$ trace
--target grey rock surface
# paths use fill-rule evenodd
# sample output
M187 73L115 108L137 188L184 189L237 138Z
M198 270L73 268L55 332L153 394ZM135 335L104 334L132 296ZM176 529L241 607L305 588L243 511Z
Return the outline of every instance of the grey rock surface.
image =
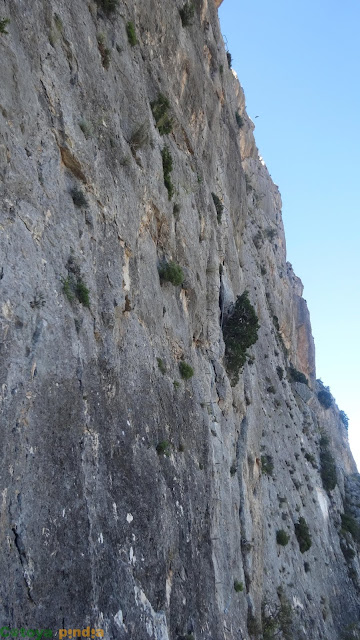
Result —
M8 34L0 34L0 141L1 203L0 238L1 414L0 627L45 629L102 628L106 638L144 640L243 640L265 637L272 618L276 638L339 640L360 619L359 546L354 527L360 520L359 478L336 403L326 410L318 401L314 349L308 310L302 295L302 285L287 261L280 195L257 151L241 85L229 67L214 2L199 0L191 25L182 27L179 0L120 1L115 13L104 12L101 2L0 0L0 18L9 16ZM261 326L237 385L231 386L224 361L223 319L238 296L247 289ZM161 93L169 99L173 131L161 136L149 106ZM172 260L183 268L183 286L160 281L158 265ZM324 489L324 436L336 467L336 488ZM174 194L171 201L165 186L161 152L166 144L172 156ZM307 523L313 545L302 553L296 533L300 517ZM290 381L290 365L306 375L310 386ZM181 360L193 367L194 376L185 381L178 370ZM289 605L291 620L279 622L276 611ZM353 533L345 529L341 514L351 511ZM224 207L219 223L212 193L218 196ZM138 44L129 44L126 27L133 24ZM284 547L276 541L280 529L290 538ZM236 111L244 123L238 127Z

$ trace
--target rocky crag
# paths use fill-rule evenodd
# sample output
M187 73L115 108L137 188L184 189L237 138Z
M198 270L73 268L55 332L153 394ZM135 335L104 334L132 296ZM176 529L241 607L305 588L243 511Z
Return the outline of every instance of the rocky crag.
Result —
M316 380L314 346L301 282L287 261L280 195L258 153L240 85L228 62L214 0L196 0L195 11L181 0L98 0L94 2L0 0L0 137L1 207L0 233L1 415L0 627L43 629L101 628L109 639L159 640L342 639L359 637L360 597L359 533L360 482L347 440L346 419L322 384ZM238 376L231 368L224 338L234 316L234 303L246 290L260 327Z

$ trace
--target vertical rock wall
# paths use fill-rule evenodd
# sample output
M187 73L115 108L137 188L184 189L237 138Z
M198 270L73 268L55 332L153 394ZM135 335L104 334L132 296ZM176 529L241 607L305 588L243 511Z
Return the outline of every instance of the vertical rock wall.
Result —
M326 409L319 403L310 322L301 284L287 261L279 192L257 152L241 86L228 64L214 4L207 0L198 3L190 25L183 27L177 1L120 2L115 12L105 12L102 2L0 1L0 18L9 17L8 34L0 34L0 169L1 173L0 282L1 495L0 624L15 629L103 628L107 638L226 640L259 637L272 616L278 637L337 640L359 617L359 564L356 534L344 529L341 517L347 507L357 519L356 469L336 404ZM224 363L223 323L235 299L247 289L261 326L237 385L232 387ZM172 132L161 136L149 105L162 94L169 100ZM320 475L323 436L336 463L337 485L327 493ZM182 287L160 281L158 267L171 260L183 269ZM301 517L307 523L313 545L302 554L295 531ZM166 146L172 157L172 200L165 185L162 152ZM183 360L194 369L194 376L183 380L178 367ZM290 376L291 366L308 377L308 386ZM279 529L290 538L285 547L276 542ZM288 627L276 617L288 605ZM221 217L216 210L212 193L224 204Z

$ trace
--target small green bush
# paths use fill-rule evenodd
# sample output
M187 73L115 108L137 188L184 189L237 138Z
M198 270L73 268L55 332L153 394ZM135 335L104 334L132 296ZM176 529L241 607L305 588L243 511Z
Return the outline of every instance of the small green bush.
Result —
M98 47L101 57L103 67L107 70L108 70L110 64L111 56L111 50L107 47L105 45L105 36L103 33L99 33L97 37Z
M360 527L358 523L348 510L345 511L341 516L342 529L350 533L356 542L360 542Z
M264 602L262 605L262 634L263 640L274 640L280 637L279 633L284 640L293 640L292 625L292 608L289 600L285 597L284 592L282 587L278 587L277 592L279 599L279 604L271 602Z
M179 369L181 377L186 380L190 379L194 374L194 370L193 369L190 365L183 361L182 360L179 364Z
M313 468L317 469L317 463L315 458L314 455L307 452L304 455L305 459L309 462L310 462L313 467Z
M355 622L347 625L343 630L341 636L341 640L360 640L360 623L355 623Z
M84 283L81 278L77 281L76 285L75 292L78 299L80 303L89 308L90 306L89 294L89 290Z
M244 123L244 121L241 115L236 110L235 115L236 121L239 128L243 127Z
M348 544L348 542L343 539L340 539L340 547L345 559L347 563L351 562L354 558L356 554L356 553L352 547Z
M159 276L162 281L167 281L176 286L181 285L184 279L184 274L182 268L178 264L173 261L169 261L171 262L164 264L159 267Z
M217 215L217 220L220 225L221 222L222 215L224 208L224 206L218 196L214 193L211 193L212 197L215 207Z
M157 450L158 455L162 455L169 456L170 454L170 444L168 440L164 440L160 442L159 442L156 447L156 452Z
M322 406L326 409L330 408L333 402L333 399L331 393L326 389L322 389L317 395L319 401Z
M180 15L183 28L184 27L186 27L192 24L192 19L194 16L195 8L193 2L186 2L182 9L179 10Z
M164 183L166 188L168 192L168 197L170 201L174 193L174 187L171 181L171 173L173 169L173 162L171 154L169 149L166 145L162 150L161 154L162 156L163 171L164 177Z
M237 473L237 467L234 463L230 468L230 475L233 476Z
M129 21L126 26L126 31L128 39L128 41L131 46L135 46L137 43L136 33L135 30L135 26L133 22Z
M247 625L248 633L252 636L258 637L262 632L261 626L254 616L251 614L249 610L248 609L247 621Z
M75 299L75 295L71 281L70 277L66 277L68 278L62 280L63 287L63 291L66 296L71 303Z
M282 368L283 367L277 366L276 369L279 379L282 380L283 378L284 372Z
M290 536L283 530L278 530L276 533L276 538L277 544L281 545L282 546L286 546L288 543L290 539Z
M244 587L243 583L238 581L239 580L235 580L234 583L234 590L237 592L242 592L244 588Z
M80 275L76 276L72 273L70 273L67 278L62 280L63 287L63 291L66 296L71 303L76 297L79 301L82 304L88 308L90 307L89 290L86 286L82 279Z
M10 19L8 18L2 18L4 19L0 19L0 34L8 35L8 31L6 29L7 25L10 23Z
M247 349L256 342L259 326L258 319L254 309L249 300L248 291L245 291L242 295L238 297L231 314L226 319L223 326L223 334L225 345L225 360L227 370L233 385L237 383L240 372L246 361L247 353Z
M162 359L161 358L157 358L157 361L158 367L162 374L165 374L166 372L166 366Z
M274 475L273 474L274 467L272 455L266 454L261 456L261 466L262 472L270 476Z
M77 188L78 187L73 187L70 191L70 193L74 203L74 205L80 208L83 207L88 206L88 202L81 189Z
M273 228L269 227L265 229L264 232L267 238L271 241L277 236L277 230Z
M149 142L149 125L145 122L136 128L131 135L130 142L129 140L130 147L133 153L136 153L140 149L146 146Z
M275 386L271 385L266 389L268 393L275 394L276 392Z
M96 0L97 5L103 9L107 14L110 14L116 11L116 7L117 8L119 3L118 0Z
M342 410L339 412L339 416L341 421L344 425L347 430L348 428L349 419L346 413Z
M327 436L322 435L320 439L320 472L324 489L328 492L333 490L336 486L337 482L337 477L336 466L335 461L329 449L329 440Z
M297 538L299 544L300 552L303 553L309 550L312 545L311 537L308 526L304 518L300 517L298 522L294 526L295 530L295 534Z
M173 119L169 116L168 111L170 108L170 104L168 99L160 92L157 99L150 103L150 105L156 125L159 131L160 135L165 135L171 133L173 126Z
M305 375L301 372L296 369L291 365L289 371L290 376L290 380L293 382L299 382L307 385L308 387L308 381Z

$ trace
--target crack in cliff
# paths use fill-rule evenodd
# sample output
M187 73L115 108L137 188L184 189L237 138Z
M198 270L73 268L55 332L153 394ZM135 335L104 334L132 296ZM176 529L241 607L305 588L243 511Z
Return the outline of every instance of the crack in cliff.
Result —
M27 597L32 604L36 605L31 593L31 581L28 575L28 562L26 554L24 545L21 537L17 530L17 526L16 525L11 529L14 535L14 542L19 558L22 569L24 581L27 593Z

